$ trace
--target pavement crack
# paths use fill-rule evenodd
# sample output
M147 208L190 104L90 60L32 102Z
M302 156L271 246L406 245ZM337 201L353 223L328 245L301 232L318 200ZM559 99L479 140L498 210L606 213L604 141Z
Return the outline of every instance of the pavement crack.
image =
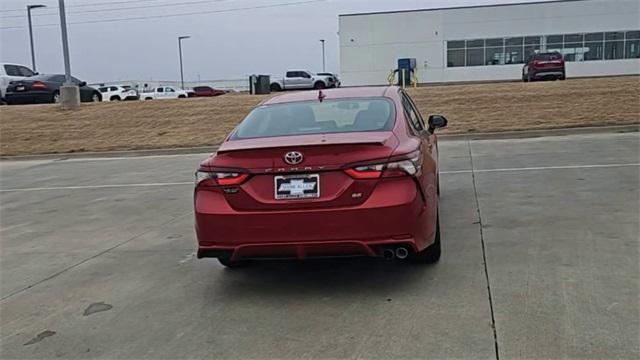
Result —
M111 251L136 239L141 237L154 230L159 226L161 227L171 223L178 219L192 214L192 212L188 212L181 215L175 216L169 220L157 226L153 226L148 229L121 242L109 248L87 258L69 266L47 277L25 287L17 290L7 295L0 298L0 302L4 301L31 288L57 277L58 276L91 260L110 252Z
M470 142L471 141L467 140L468 150L470 162L472 181L475 201L478 219L478 221L473 224L479 224L481 244L482 248L483 263L486 281L491 317L491 325L493 333L496 360L499 360L499 350L498 337L495 318L493 301L492 296L490 280L487 264L486 247L484 239L482 217L479 202L477 190L475 173L472 152Z
M55 335L56 333L55 331L47 330L44 331L38 334L33 338L24 344L22 345L25 346L31 345L41 341L48 337Z

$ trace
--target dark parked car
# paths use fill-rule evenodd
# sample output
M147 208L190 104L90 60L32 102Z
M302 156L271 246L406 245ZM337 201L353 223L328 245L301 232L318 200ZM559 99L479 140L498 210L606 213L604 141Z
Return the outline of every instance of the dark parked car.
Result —
M558 52L552 52L548 53L540 53L531 55L522 70L522 81L527 82L542 79L564 80L566 78L565 63L562 55Z
M215 89L211 87L207 86L198 86L193 88L194 96L197 97L206 97L217 96L222 95L226 93L226 91L218 89Z
M60 88L65 81L65 75L52 74L46 75L39 75L24 79L10 82L5 97L6 101L9 105L16 104L58 103L60 100ZM80 97L82 102L98 102L102 100L102 96L98 90L92 87L87 86L86 82L77 79L72 77L72 81L80 87Z

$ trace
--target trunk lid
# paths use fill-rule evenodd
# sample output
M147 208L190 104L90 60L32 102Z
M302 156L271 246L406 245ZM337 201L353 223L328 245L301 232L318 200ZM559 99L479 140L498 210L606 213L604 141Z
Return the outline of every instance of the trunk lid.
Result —
M340 133L292 136L227 141L221 145L216 156L204 161L202 166L240 168L245 169L253 175L239 187L239 191L232 193L224 192L224 196L232 207L238 210L269 210L294 209L359 205L366 200L377 183L377 179L369 180L354 180L342 170L344 166L351 163L376 159L386 160L398 145L398 140L391 131L379 132ZM276 199L276 188L282 189L283 177L290 177L285 181L298 181L302 178L317 175L317 182L319 193L307 198L283 199ZM298 151L304 157L301 163L293 165L285 162L285 154Z

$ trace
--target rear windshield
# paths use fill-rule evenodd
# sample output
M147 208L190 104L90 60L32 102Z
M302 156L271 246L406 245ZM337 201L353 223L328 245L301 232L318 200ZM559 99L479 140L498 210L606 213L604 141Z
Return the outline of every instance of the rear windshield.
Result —
M309 134L372 131L388 131L393 127L394 119L393 103L385 98L355 98L351 99L340 99L326 100L322 102L317 101L286 103L261 106L253 110L237 127L231 138L236 139Z
M194 91L203 91L210 90L211 88L207 86L198 86L193 88Z
M545 53L543 54L539 54L535 56L535 60L547 61L558 60L562 59L562 55L559 53Z

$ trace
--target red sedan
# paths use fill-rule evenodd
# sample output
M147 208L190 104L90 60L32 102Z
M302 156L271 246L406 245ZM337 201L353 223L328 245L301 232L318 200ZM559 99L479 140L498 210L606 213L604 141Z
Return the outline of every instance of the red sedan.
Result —
M431 115L426 124L410 97L399 87L373 87L299 92L273 97L253 109L220 146L216 154L201 162L196 177L194 206L199 258L215 257L225 266L237 266L251 259L363 256L410 259L426 262L437 262L441 252L438 213L438 149L435 129L446 126L447 120L441 115Z
M197 86L193 88L194 96L197 97L209 97L222 95L226 93L224 90L216 89L212 88L208 86Z

